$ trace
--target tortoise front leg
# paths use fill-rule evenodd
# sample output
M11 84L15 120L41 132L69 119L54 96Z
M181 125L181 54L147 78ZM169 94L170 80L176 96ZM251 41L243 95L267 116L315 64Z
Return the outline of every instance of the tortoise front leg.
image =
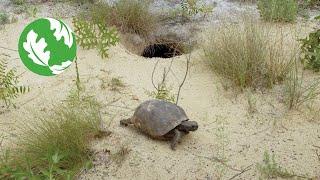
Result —
M174 135L171 141L171 149L174 150L175 150L176 146L179 142L184 134L183 132L178 130L179 129L174 129Z

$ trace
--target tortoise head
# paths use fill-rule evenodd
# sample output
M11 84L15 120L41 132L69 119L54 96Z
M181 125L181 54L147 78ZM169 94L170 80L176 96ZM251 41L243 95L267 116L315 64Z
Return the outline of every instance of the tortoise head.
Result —
M183 121L178 127L179 130L186 132L192 131L196 131L198 128L198 123L195 121Z

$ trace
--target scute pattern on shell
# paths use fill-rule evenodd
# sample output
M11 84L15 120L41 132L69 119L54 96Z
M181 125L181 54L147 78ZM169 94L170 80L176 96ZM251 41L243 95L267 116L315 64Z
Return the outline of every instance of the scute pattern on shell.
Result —
M148 100L139 105L136 110L131 120L136 128L138 128L144 132L154 137L160 137L166 134L184 121L189 120L184 110L180 107L172 103L164 101L158 100Z

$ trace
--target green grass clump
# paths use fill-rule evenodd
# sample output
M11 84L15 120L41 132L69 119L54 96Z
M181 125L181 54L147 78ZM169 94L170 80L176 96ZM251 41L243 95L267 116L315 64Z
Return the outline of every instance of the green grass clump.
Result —
M294 52L286 52L285 48L288 48L284 44L284 35L279 33L279 38L273 35L269 31L270 28L258 23L250 22L246 22L238 25L226 25L215 31L209 35L208 42L204 48L205 54L204 58L209 62L214 72L227 79L231 80L234 84L242 89L247 88L271 88L273 85L283 81L290 70L295 59ZM275 38L269 38L273 36Z
M298 9L298 5L297 0L258 0L258 8L263 19L267 21L286 22L292 22L296 20Z
M263 163L257 164L257 168L259 171L262 177L265 178L269 179L272 178L281 178L288 179L292 178L296 176L293 172L290 172L282 167L278 165L278 164L275 159L275 155L273 154L270 158L270 154L267 152L265 152L264 155Z
M285 102L289 109L297 108L303 104L309 102L311 102L320 96L320 78L314 79L314 80L310 82L306 82L304 77L303 70L301 74L299 74L299 71L298 66L296 63L295 66L292 71L288 74L288 76L285 81L285 91L284 95L285 99Z
M80 169L89 165L92 157L89 146L90 140L101 133L101 128L100 105L92 96L79 96L75 94L70 96L64 103L54 108L48 113L35 117L35 123L26 123L22 129L22 133L18 135L17 141L12 149L6 154L5 158L0 159L0 179L70 179L76 175Z
M139 0L120 0L113 5L113 6L106 4L101 3L92 7L90 13L93 21L98 21L99 23L103 22L108 26L116 26L119 31L123 32L135 33L143 36L147 36L151 34L155 29L157 25L156 16L149 12L149 3L145 1Z

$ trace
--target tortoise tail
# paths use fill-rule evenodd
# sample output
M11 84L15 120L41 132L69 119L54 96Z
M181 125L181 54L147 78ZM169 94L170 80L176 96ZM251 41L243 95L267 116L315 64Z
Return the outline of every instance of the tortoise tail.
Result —
M132 124L131 119L132 118L130 118L126 119L120 120L120 125L123 126L127 126L131 124Z

